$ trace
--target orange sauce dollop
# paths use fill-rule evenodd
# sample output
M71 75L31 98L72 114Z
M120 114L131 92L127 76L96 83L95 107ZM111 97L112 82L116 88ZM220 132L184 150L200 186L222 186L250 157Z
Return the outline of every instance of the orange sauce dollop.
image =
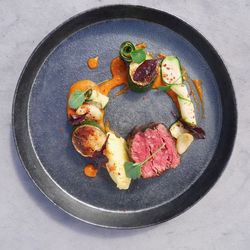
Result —
M87 64L90 69L96 69L98 67L99 63L99 57L97 56L98 57L90 58L88 59Z
M84 167L83 171L86 176L91 177L92 177L92 178L96 176L98 171L94 166L93 164L88 164Z

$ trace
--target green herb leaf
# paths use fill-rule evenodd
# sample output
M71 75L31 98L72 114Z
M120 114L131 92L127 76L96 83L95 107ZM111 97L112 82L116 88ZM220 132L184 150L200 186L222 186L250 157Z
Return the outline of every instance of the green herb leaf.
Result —
M131 52L131 55L130 53L133 62L138 63L138 64L143 62L143 60L144 62L146 58L146 54L144 50L142 49L137 49L139 50L135 50Z
M92 94L92 89L87 89L89 90L85 91L76 90L70 95L69 102L68 101L70 108L74 109L78 109L82 104L82 103L87 102L91 102L92 100L90 98Z
M69 100L69 104L70 108L74 109L78 109L82 104L85 100L85 92L79 90L75 90L70 96Z
M128 178L130 178L134 180L137 179L139 179L141 175L141 165L140 163L126 162L125 161L125 166L124 164L126 174Z

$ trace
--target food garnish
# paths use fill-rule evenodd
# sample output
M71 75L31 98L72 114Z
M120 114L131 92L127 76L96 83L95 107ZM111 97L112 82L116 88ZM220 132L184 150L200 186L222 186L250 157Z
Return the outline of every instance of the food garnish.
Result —
M205 132L201 127L195 126L192 125L184 121L182 121L184 128L190 132L188 133L191 133L194 137L196 139L205 139Z
M85 157L91 157L93 156L95 151L97 151L101 150L106 140L106 135L95 122L91 121L88 121L77 127L75 129L72 134L72 143L76 151Z
M166 170L176 168L180 163L180 157L190 146L195 139L205 139L205 131L197 125L195 110L193 92L197 94L203 103L203 93L200 79L192 82L196 88L191 94L189 85L192 81L182 65L179 58L175 56L171 56L161 53L156 57L151 53L146 50L147 46L144 42L136 45L129 41L126 41L121 44L119 51L119 56L113 59L110 66L112 78L97 84L89 80L82 80L77 82L72 85L68 93L67 110L67 115L69 120L73 126L72 139L72 143L76 151L84 157L89 157L94 163L87 164L84 169L85 175L89 177L95 177L100 167L105 167L111 178L116 185L118 189L125 190L129 188L131 181L141 178L150 178L161 175ZM170 96L177 108L179 114L174 117L178 120L168 129L163 123L152 123L134 129L130 134L126 140L115 133L110 126L108 121L105 121L105 109L110 101L108 96L111 90L120 85L124 85L123 89L118 92L114 97L126 93L131 90L139 93L147 91L151 89L157 89L163 91ZM91 69L98 65L98 57L88 59L88 65ZM204 111L204 103L201 111Z
M127 62L131 62L132 60L131 54L135 49L135 48L134 44L129 41L126 41L122 43L120 47L120 54L121 58Z
M146 54L144 50L145 49L138 49L133 51L129 54L131 55L132 62L140 64L140 63L144 62L146 58Z
M73 109L78 109L82 104L84 102L89 99L92 93L92 90L90 89L86 91L76 90L70 95L68 103L69 103L69 107Z
M178 58L173 56L168 56L162 61L161 66L161 74L163 81L166 85L166 86L170 85L171 90L175 92L177 95L178 100L182 119L186 122L193 125L196 125L196 121L194 107L193 103L189 94L187 86L184 84L183 80L181 67L180 62ZM172 86L171 83L175 83Z

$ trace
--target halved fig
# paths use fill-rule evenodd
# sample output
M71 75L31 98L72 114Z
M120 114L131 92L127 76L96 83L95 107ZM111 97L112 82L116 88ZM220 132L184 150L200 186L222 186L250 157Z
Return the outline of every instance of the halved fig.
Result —
M73 131L72 138L72 143L76 151L85 157L92 157L96 151L100 151L106 140L106 135L101 129L97 123L93 121L87 121L83 123L84 124L79 126Z

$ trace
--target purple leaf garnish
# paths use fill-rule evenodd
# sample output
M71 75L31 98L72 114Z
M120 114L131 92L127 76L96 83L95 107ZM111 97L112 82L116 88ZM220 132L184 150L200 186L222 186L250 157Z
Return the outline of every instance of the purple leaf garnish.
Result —
M182 120L181 122L183 123L184 128L190 132L194 137L196 139L205 139L205 132L201 127L193 126L189 124Z
M85 115L79 115L81 116L75 115L74 114L72 115L71 116L69 120L70 121L72 125L77 125L81 123L85 120Z

